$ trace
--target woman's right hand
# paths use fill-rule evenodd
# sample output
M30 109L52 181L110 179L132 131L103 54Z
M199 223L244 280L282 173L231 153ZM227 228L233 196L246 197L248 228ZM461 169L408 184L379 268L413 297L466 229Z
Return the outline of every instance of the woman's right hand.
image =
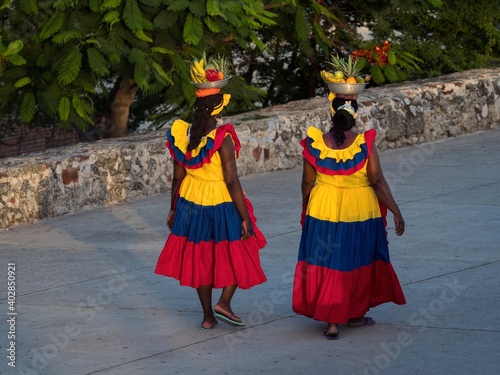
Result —
M400 236L404 233L405 229L405 222L400 212L399 214L394 214L395 232L397 236Z

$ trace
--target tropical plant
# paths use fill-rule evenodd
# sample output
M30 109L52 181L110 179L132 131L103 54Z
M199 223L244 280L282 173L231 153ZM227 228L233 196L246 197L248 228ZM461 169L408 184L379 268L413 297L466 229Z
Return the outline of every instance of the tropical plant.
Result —
M393 46L419 59L418 63L420 70L408 71L407 79L413 79L437 76L454 72L498 65L500 61L500 5L499 1L479 0L471 1L449 0L426 0L417 2L394 0L385 1L379 0L369 0L358 3L358 20L369 29L373 40L390 40Z
M373 82L381 84L406 79L421 78L498 64L500 60L500 3L486 0L477 0L473 3L454 0L385 1L375 0L326 1L322 0L251 0L242 2L238 0L0 0L0 109L1 129L20 122L33 126L54 126L85 129L111 129L108 135L118 135L147 121L160 126L174 117L190 118L196 89L190 84L189 67L193 57L200 58L204 51L225 56L234 68L230 82L224 89L233 96L227 113L245 112L260 106L274 105L324 94L325 86L320 75L330 55L335 51L346 57L354 50L371 51L376 45L375 41L390 40L391 48L385 61L382 56L367 58L365 67L373 76ZM365 27L370 43L359 32L359 27Z
M393 48L388 40L380 44L374 43L366 43L361 46L362 48L351 52L350 56L358 61L360 65L359 69L364 71L371 76L374 83L380 85L387 82L392 83L403 81L407 79L407 72L421 71L419 64L424 63L421 59L409 53Z
M332 50L341 48L344 44L343 40L350 40L356 37L355 26L349 24L346 15L336 2L299 0L280 6L276 25L268 26L258 31L265 47L263 51L255 46L250 49L235 48L235 54L238 58L237 69L249 84L266 90L266 96L262 102L262 106L281 104L300 99L308 98L322 93L323 82L320 76L320 71L324 68L323 63Z
M261 45L256 32L263 25L273 25L273 13L265 10L261 1L248 1L242 6L240 1L198 0L81 0L77 2L68 0L43 1L25 0L0 0L0 36L4 45L19 40L25 45L19 56L27 62L23 65L3 64L4 72L0 79L0 115L10 125L21 122L30 124L53 125L68 129L75 126L81 129L87 129L103 120L109 130L106 136L119 136L126 133L129 114L139 91L142 96L166 94L174 86L176 100L168 104L166 111L177 114L187 109L194 100L194 88L189 83L189 62L192 56L201 54L207 48L217 49L229 37L244 48L251 40Z

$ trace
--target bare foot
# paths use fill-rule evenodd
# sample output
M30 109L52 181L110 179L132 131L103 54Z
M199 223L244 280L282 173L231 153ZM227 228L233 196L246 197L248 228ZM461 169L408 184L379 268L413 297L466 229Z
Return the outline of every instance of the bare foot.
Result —
M213 329L218 322L213 316L211 319L203 320L201 324L200 329L205 330Z

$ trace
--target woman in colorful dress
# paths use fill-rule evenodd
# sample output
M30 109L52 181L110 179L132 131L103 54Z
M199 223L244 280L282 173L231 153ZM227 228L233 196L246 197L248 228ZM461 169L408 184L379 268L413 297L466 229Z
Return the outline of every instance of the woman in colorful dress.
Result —
M307 137L301 142L304 158L302 184L303 208L302 223L303 227L294 280L292 307L295 313L328 323L324 332L328 339L339 339L339 324L355 327L374 325L375 321L365 315L369 309L386 302L405 304L405 299L399 282L389 258L385 216L387 208L393 213L396 235L403 235L405 224L399 208L384 177L375 143L376 132L372 129L360 134L353 131L358 106L356 100L344 100L331 94L332 128L325 133L313 127L308 128Z
M192 125L179 119L175 121L167 132L167 147L174 161L171 202L171 208L167 218L167 225L171 232L159 257L155 272L179 280L181 285L196 288L203 312L202 329L212 329L219 320L234 326L244 326L242 320L232 312L231 301L237 288L248 289L267 280L260 264L259 250L266 245L266 239L257 227L252 205L243 192L237 172L236 159L241 146L232 124L222 125L221 111L229 102L230 94L220 94L220 89L198 89L195 105L195 117ZM212 309L212 288L222 288L222 294Z

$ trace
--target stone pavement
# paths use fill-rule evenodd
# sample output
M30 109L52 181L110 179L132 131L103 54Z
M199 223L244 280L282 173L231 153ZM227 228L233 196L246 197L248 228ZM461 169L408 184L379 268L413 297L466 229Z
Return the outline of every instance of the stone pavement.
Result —
M407 223L406 233L398 239L394 234L391 214L388 219L391 259L407 297L407 305L384 304L368 313L378 322L375 326L356 329L341 327L339 341L328 341L321 335L325 324L293 314L291 310L292 277L300 234L300 169L258 174L242 178L242 184L254 205L259 225L268 238L268 245L261 253L263 266L269 281L249 290L238 290L232 307L249 325L243 330L220 323L213 331L198 330L202 317L195 290L179 286L177 281L153 274L155 264L168 233L164 221L169 204L167 196L160 196L0 230L1 261L0 310L2 317L0 374L98 375L217 374L396 374L410 375L445 374L500 374L500 305L499 292L500 250L500 130L491 130L413 147L381 152L383 167ZM9 315L8 289L8 263L15 263L15 315ZM15 334L15 352L9 349L8 333ZM14 359L16 368L7 366Z

